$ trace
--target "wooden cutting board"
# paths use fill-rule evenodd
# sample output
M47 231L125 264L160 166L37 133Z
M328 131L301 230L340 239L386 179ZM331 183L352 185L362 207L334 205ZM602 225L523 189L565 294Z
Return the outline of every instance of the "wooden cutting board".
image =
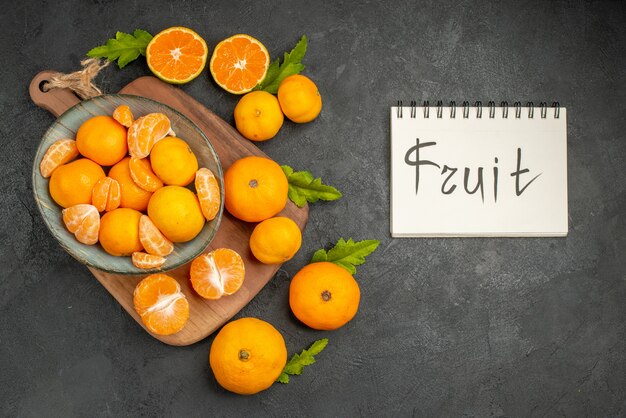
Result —
M168 336L150 335L167 344L182 346L191 344L203 339L216 330L244 307L265 285L274 275L281 265L265 265L257 261L250 251L248 241L255 224L244 222L236 219L225 211L217 233L206 251L223 247L234 249L241 255L245 263L246 275L242 288L235 294L216 301L205 300L197 295L191 287L188 278L189 264L167 272L179 282L190 304L190 315L188 323L179 333ZM224 172L235 160L252 155L268 157L252 143L243 137L230 125L178 88L165 83L154 77L146 76L137 79L123 88L120 93L137 95L155 100L176 109L194 122L210 140L218 155ZM44 93L42 87L54 72L44 71L35 76L30 85L30 94L34 103L58 116L80 101L69 89L55 89ZM144 276L117 275L90 268L95 277L143 328L143 324L133 308L133 292L136 285ZM290 201L280 215L290 217L303 231L308 218L308 207L299 208Z

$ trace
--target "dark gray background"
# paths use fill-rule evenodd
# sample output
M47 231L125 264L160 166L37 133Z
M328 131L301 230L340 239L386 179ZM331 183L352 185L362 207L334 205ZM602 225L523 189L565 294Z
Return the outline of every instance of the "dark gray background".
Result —
M107 1L4 2L0 29L0 110L2 128L0 162L0 411L7 416L205 415L344 416L539 416L624 416L626 404L626 233L625 8L622 2L491 2L455 1L409 2L303 2ZM163 345L144 332L86 270L57 245L39 216L32 197L30 177L36 146L54 118L31 103L27 91L29 80L40 70L76 71L85 52L120 30L131 31L138 27L154 33L177 24L198 30L210 46L239 31L258 37L277 58L304 34L310 38L306 74L316 81L324 99L324 109L317 121L300 127L287 122L276 138L259 146L277 161L311 171L344 192L341 201L313 205L301 250L239 315L266 319L283 333L290 354L325 336L331 341L317 363L286 386L278 385L254 397L238 397L219 388L210 371L207 359L212 337L184 349ZM561 239L391 239L389 235L389 106L400 100L558 101L568 108L569 237ZM290 313L287 300L289 280L317 249L341 238L381 239L380 249L357 271L363 301L354 321L336 332L317 332L300 325ZM218 88L206 72L183 89L229 122L237 99ZM110 65L96 81L107 92L115 92L136 77L150 73L141 59L122 70Z

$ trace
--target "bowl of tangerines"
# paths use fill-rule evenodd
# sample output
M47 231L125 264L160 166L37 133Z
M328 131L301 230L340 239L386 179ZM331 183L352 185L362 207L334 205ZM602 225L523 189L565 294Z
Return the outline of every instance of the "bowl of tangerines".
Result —
M102 271L120 274L142 274L173 269L190 261L204 251L216 234L223 211L223 175L217 154L207 137L194 123L170 107L148 99L127 95L105 95L81 102L60 116L44 135L35 158L33 181L35 200L48 228L65 250L82 263Z

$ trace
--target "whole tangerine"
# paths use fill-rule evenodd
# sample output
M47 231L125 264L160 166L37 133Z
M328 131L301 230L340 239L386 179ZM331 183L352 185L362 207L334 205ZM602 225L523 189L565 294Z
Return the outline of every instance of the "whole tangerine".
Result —
M115 180L119 183L121 192L120 203L120 207L134 209L140 211L145 211L152 195L152 193L143 189L133 181L130 171L129 162L131 157L126 157L112 167L109 172L109 177Z
M90 159L103 166L112 166L124 158L128 151L127 142L127 129L122 125L110 116L94 116L83 123L79 128L76 135L76 145L80 154Z
M283 125L284 117L277 98L273 95L264 91L253 91L242 97L236 106L234 112L234 117L237 130L245 137L253 141L265 141L274 137Z
M139 221L142 215L139 211L128 208L118 208L103 215L100 221L99 241L105 251L110 254L116 256L128 256L135 252L142 251L143 247L139 238Z
M194 153L185 141L176 137L166 137L155 144L152 149L150 157L151 168L161 181L166 185L185 186L192 182L198 169L198 162Z
M178 186L166 186L157 190L152 196L149 202L147 211L149 217L157 228L161 231L166 238L173 242L186 242L195 238L201 231L205 223L205 219L202 212L198 198L191 190Z
M279 85L277 96L283 113L292 121L296 123L306 123L315 119L321 111L322 107L322 101L321 96L317 87L313 81L304 75L297 74L285 78Z
M249 243L253 255L260 261L265 264L277 264L285 262L291 259L297 252L301 246L302 236L300 229L296 223L291 219L286 217L273 217L259 223L254 229L250 237Z
M55 169L52 173L49 183L49 189L51 196L56 203L65 208L79 204L91 204L92 198L92 190L95 184L101 179L105 178L105 174L101 166L86 158L82 158L63 165Z

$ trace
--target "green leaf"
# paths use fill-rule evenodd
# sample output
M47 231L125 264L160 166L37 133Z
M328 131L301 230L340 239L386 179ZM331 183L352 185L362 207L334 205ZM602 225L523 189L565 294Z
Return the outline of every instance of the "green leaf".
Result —
M262 90L273 94L277 93L279 85L283 79L291 75L297 74L303 71L305 67L301 62L306 53L307 47L307 39L304 34L296 45L289 53L285 52L282 65L279 59L277 59L271 63L265 77L253 90Z
M298 353L294 354L290 361L286 364L282 372L276 381L284 384L289 383L289 375L299 375L303 372L304 367L315 363L315 359L314 356L320 353L328 345L328 339L324 338L316 341L307 349L304 349L299 355Z
M342 193L332 186L323 184L321 178L315 178L309 171L300 171L296 172L290 167L286 165L280 166L288 179L288 197L299 207L303 207L307 202L314 203L319 200L330 201L336 200L342 197Z
M107 40L105 44L92 49L86 54L90 57L97 58L104 58L110 61L117 61L119 68L123 68L129 63L135 60L141 55L145 55L147 46L153 36L145 31L137 28L132 35L124 32L117 32L115 38Z
M365 261L365 257L374 252L381 242L377 240L364 240L355 242L350 238L347 242L341 237L335 246L327 252L323 249L316 251L313 256L311 262L328 261L336 264L346 269L352 274L356 274L356 266L363 264Z

